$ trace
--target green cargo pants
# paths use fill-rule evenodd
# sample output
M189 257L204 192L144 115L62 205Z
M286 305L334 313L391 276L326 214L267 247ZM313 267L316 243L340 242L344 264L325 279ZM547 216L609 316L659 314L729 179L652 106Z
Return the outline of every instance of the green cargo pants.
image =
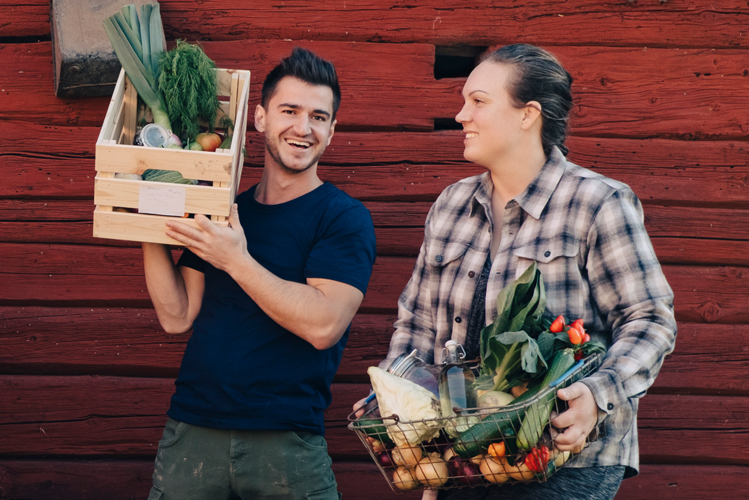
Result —
M241 431L205 428L192 425L169 418L158 447L152 487L148 500L340 500L340 496L332 470L325 439L315 434L290 431Z

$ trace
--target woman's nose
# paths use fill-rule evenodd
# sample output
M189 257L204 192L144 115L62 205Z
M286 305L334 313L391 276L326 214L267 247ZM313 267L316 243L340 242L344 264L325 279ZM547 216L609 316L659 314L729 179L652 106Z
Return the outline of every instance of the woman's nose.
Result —
M455 117L456 122L460 123L464 123L468 121L469 121L467 109L467 105L464 104L460 111Z

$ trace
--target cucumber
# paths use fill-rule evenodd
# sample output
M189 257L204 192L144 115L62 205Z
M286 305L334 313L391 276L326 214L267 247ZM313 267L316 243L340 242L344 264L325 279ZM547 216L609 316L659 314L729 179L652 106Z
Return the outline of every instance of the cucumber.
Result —
M378 440L385 445L390 446L394 445L394 443L389 436L382 420L378 419L360 419L355 421L354 427L363 432L368 436Z
M475 424L460 434L455 441L453 448L455 453L462 458L471 458L485 451L489 445L504 438L509 456L511 448L514 454L516 435L515 430L519 425L524 415L524 411L522 408L505 413L488 415L484 420ZM541 388L541 384L527 390L509 404L513 405L528 400L537 394Z
M520 449L529 450L534 447L540 438L545 427L549 420L550 414L556 399L556 395L555 391L551 391L542 398L530 405L527 410L522 424L518 433L517 444ZM574 354L572 349L564 349L555 355L554 359L541 385L539 390L543 390L549 387L550 384L568 371L575 363Z

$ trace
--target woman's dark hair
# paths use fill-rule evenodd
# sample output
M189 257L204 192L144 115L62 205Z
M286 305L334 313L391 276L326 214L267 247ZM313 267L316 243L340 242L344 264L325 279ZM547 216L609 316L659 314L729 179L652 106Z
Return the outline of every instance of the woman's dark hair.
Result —
M523 44L503 46L485 56L481 60L514 66L515 70L515 79L509 85L507 89L516 107L524 107L529 101L536 101L541 104L542 122L542 143L545 154L549 156L554 145L566 156L569 150L564 144L567 133L570 110L572 106L572 98L571 91L572 77L562 66L555 56L545 50L535 46Z
M333 119L340 107L341 93L334 65L330 62L321 58L312 52L300 47L294 47L291 55L283 59L267 76L263 84L261 95L261 105L265 107L275 91L277 85L284 77L291 76L312 85L318 85L330 87L333 93Z

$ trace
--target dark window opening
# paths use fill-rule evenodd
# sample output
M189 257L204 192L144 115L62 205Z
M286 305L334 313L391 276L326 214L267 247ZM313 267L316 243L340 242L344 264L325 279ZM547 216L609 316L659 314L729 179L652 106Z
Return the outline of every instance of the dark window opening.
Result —
M435 53L434 75L436 79L467 77L477 64L479 56L486 51L487 47L483 46L435 46Z

